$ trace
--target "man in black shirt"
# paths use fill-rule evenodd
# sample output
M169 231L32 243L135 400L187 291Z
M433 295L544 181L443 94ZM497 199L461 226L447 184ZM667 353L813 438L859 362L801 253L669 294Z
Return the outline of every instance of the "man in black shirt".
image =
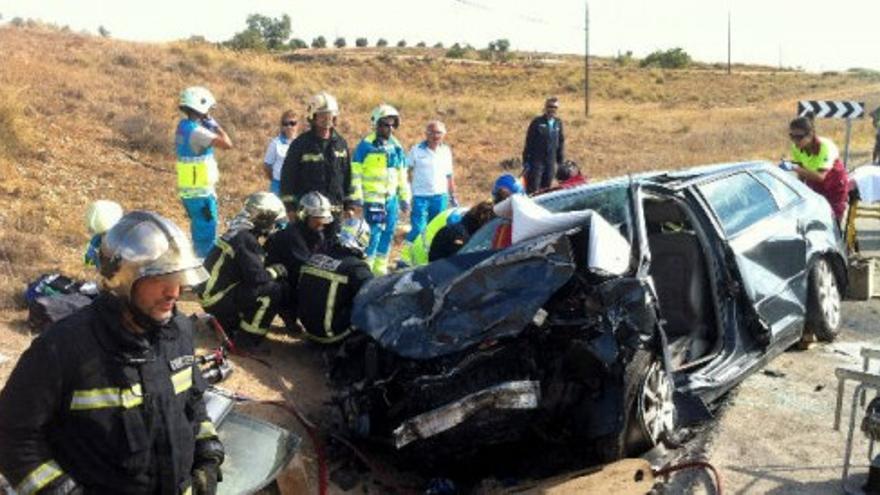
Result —
M555 174L556 165L564 162L564 137L562 121L557 116L559 105L558 97L550 97L545 102L544 113L533 120L528 129L522 158L525 169L527 194L531 194L540 189L545 189L550 187Z

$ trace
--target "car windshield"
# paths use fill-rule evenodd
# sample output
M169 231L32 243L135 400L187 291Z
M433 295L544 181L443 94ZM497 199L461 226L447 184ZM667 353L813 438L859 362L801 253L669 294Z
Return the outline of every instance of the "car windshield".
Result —
M594 210L619 230L624 237L631 241L632 235L630 205L628 197L629 180L612 180L581 187L575 189L558 191L534 197L535 202L547 209L554 212L580 211L589 209ZM491 249L492 241L496 230L503 219L496 218L484 226L474 234L466 245L462 248L461 253L475 252Z

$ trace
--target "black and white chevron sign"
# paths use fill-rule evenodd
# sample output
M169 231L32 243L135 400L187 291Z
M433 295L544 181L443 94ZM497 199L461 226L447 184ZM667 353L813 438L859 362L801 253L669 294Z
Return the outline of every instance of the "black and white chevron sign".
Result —
M817 118L845 118L849 119L862 118L864 115L864 102L846 101L799 101L798 106L798 116L805 116L808 112L812 111Z

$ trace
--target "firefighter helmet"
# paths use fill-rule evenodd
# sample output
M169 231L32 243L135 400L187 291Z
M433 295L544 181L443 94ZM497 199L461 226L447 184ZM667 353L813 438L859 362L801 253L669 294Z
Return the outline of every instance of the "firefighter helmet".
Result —
M331 205L328 199L323 195L316 191L311 191L303 196L299 201L299 217L303 222L312 217L322 219L324 224L328 224L333 221Z
M117 202L106 200L97 200L89 205L85 217L88 230L93 234L103 234L115 225L123 215L122 207Z
M365 250L369 242L370 236L370 228L367 222L358 218L349 218L344 221L338 234L339 240L341 245L362 254Z
M191 243L184 233L171 221L153 212L141 211L133 211L123 216L104 236L99 253L101 282L102 288L122 299L130 302L132 288L137 281L146 277L168 275L177 275L178 282L183 286L191 287L207 280L208 275L199 259L195 256Z
M269 233L274 229L277 222L282 221L286 218L286 213L284 205L280 199L274 194L269 192L257 192L248 196L245 201L244 206L239 215L245 217L254 225L254 229L261 233Z
M209 90L200 86L193 86L185 89L181 92L179 106L181 108L188 108L206 116L217 101Z
M399 127L400 121L399 113L395 107L383 103L374 109L371 114L371 122L374 128L375 129L381 119L388 118L392 118L392 127L396 129Z
M311 118L317 113L331 113L335 118L339 113L339 107L336 98L326 92L320 92L312 97L309 102L307 109L307 115Z

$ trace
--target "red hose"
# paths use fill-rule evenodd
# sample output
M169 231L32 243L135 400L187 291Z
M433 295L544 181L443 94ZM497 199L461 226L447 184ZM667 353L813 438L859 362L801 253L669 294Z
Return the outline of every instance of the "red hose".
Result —
M702 468L711 472L714 477L714 486L717 495L723 495L721 477L716 468L707 461L694 460L671 466L669 466L653 471L653 475L656 477L666 476L674 472L686 469L697 468Z

